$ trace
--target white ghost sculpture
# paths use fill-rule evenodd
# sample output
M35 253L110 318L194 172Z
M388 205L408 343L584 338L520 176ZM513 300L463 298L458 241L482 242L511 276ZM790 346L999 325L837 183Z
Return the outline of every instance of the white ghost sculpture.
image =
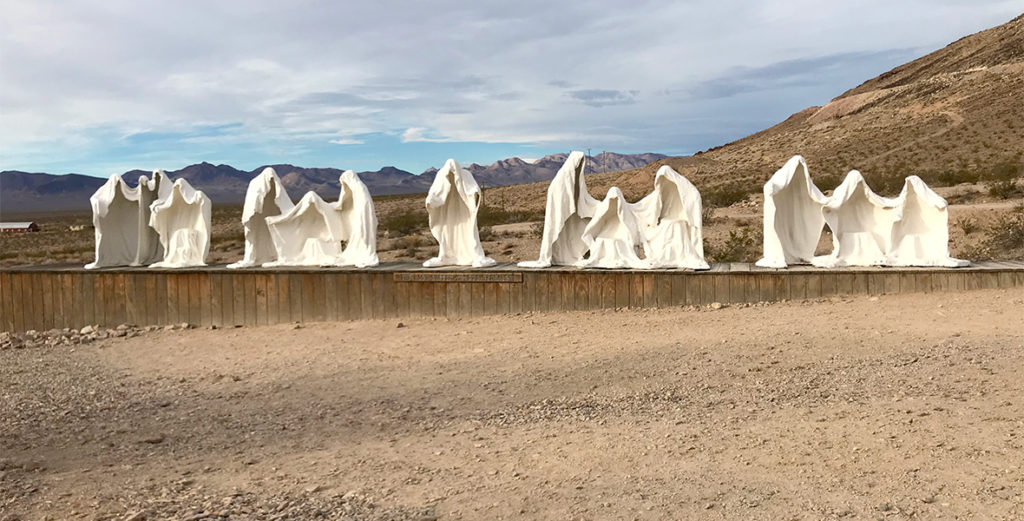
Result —
M158 233L164 253L162 260L150 265L151 268L177 268L197 266L205 266L210 247L211 227L211 201L203 192L194 189L185 179L177 179L166 194L151 204L150 226Z
M763 257L756 262L757 266L772 268L784 268L791 264L811 263L825 223L823 209L829 198L823 195L811 180L804 158L798 155L793 157L769 179L764 186Z
M436 267L452 265L483 267L494 265L495 261L484 254L477 225L477 216L482 200L482 193L471 173L463 168L453 159L448 159L444 165L436 174L425 201L431 233L439 243L439 255L422 263L424 267Z
M668 165L664 165L656 172L654 191L633 206L644 230L648 244L645 248L645 261L651 268L685 268L697 270L710 269L704 257L702 234L701 197L698 190L691 182Z
M897 201L877 195L869 188L861 174L853 169L836 189L823 209L824 218L833 234L833 250L830 254L812 258L812 264L819 267L866 266L885 265L890 243Z
M138 188L139 196L139 212L138 219L139 237L137 254L131 266L145 266L160 261L163 257L163 248L160 242L159 234L149 225L151 214L151 207L153 203L168 194L172 187L172 182L164 170L153 170L152 179L140 175Z
M633 205L627 201L618 187L612 187L596 209L594 216L585 228L582 238L589 250L589 256L576 263L580 267L649 269L649 264L638 256L637 247L642 246L645 252L651 250L637 219Z
M348 170L343 173L340 178L341 191L336 206L342 225L340 237L346 244L339 257L337 264L343 266L369 267L379 265L379 260L376 248L376 238L378 222L370 192L368 188L354 171Z
M243 207L242 218L245 240L244 256L242 260L228 265L227 268L241 268L259 266L275 260L278 256L266 222L267 218L283 214L295 207L281 180L273 168L267 167L249 182Z
M298 203L287 212L281 215L265 218L276 250L276 260L263 264L263 266L330 266L336 264L342 252L341 236L343 225L334 205L326 202L316 193L311 191L306 193Z
M95 260L84 267L88 269L129 265L135 261L138 252L139 236L138 218L140 214L138 189L129 187L119 174L114 174L89 198L92 207L95 238Z
M538 260L520 262L518 266L528 268L544 268L553 265L576 265L587 251L587 246L582 239L583 232L587 224L593 216L599 202L588 193L584 175L586 156L580 151L572 151L553 179L547 191L544 226Z
M946 201L931 189L917 176L906 177L902 191L896 199L897 203L891 237L891 246L887 260L887 265L898 266L926 266L961 267L969 265L968 261L953 258L949 256L948 239L948 207Z
M377 221L371 196L368 189L355 172L348 170L340 176L341 189L339 199L336 203L328 203L314 192L309 192L288 212L266 219L276 252L277 259L263 266L346 266L367 267L379 264L376 248Z
M153 172L153 181L144 176L140 176L138 186L130 188L120 175L114 174L90 197L95 233L95 260L85 266L86 270L105 267L149 264L160 259L163 254L156 233L149 225L150 205L157 197L157 192L162 185L168 188L166 175L161 169Z

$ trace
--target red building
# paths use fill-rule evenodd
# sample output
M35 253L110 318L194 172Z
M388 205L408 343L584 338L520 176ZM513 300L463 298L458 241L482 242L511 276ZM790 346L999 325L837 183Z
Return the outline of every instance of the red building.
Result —
M0 233L16 233L39 232L40 228L36 222L0 222Z

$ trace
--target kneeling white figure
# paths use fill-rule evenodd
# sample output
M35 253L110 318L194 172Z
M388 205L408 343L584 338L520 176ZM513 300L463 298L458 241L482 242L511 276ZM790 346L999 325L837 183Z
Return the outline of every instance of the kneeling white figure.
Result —
M832 233L833 250L830 254L813 258L812 264L819 267L866 266L885 265L890 243L897 201L876 195L868 186L862 175L853 169L836 189L823 210L823 216Z
M553 178L547 192L544 226L539 256L538 260L520 262L517 266L529 268L543 268L555 265L576 265L587 251L587 246L582 239L582 233L593 216L599 202L588 193L584 176L585 158L583 152L573 151Z
M257 266L276 260L277 255L267 222L267 218L283 214L291 210L294 206L281 180L273 168L268 167L249 182L243 207L242 219L245 241L243 260L228 265L227 268L241 268Z
M596 209L594 216L586 227L582 237L589 250L589 255L577 263L578 267L606 268L610 269L623 268L646 269L651 266L637 254L637 248L641 247L646 251L650 250L640 224L636 217L633 205L628 202L618 187L612 187Z
M484 267L494 265L495 261L485 255L479 235L477 224L477 216L482 200L482 191L470 172L462 167L453 159L448 159L444 165L436 174L425 201L431 233L439 244L439 255L424 262L423 267L437 267L453 265Z
M887 259L887 264L893 266L926 266L961 267L969 265L969 261L952 258L949 253L948 242L948 206L946 201L931 189L918 176L910 176L905 179L904 187L896 200L894 223L892 229L891 247Z
M178 268L198 266L205 266L210 247L211 225L211 201L202 191L194 189L185 179L177 179L165 196L151 204L150 226L158 233L164 253L162 260L149 266L153 268Z
M646 234L645 261L651 268L685 268L697 270L710 269L704 257L702 234L701 197L697 189L691 182L668 165L663 165L656 173L654 191L635 205L635 211Z

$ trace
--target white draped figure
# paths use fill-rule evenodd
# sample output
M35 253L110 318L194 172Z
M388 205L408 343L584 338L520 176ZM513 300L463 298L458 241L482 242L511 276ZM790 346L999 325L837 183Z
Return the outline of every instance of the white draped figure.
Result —
M886 255L889 250L895 212L896 201L876 195L867 185L862 175L853 169L836 189L823 210L824 219L832 232L833 251L828 255L813 258L812 264L819 267L872 266L886 264Z
M151 208L153 203L170 193L172 182L164 170L153 170L151 180L145 176L140 176L138 185L139 199L139 212L137 222L139 233L138 247L133 266L143 266L158 262L163 258L163 248L160 242L159 234L150 226Z
M792 158L770 178L764 186L763 257L755 263L758 267L783 268L790 264L811 263L825 223L823 209L829 198L823 195L811 180L804 158L798 155Z
M266 219L276 252L276 260L264 264L264 266L330 266L336 264L342 252L342 245L340 239L343 225L334 204L326 202L316 193L311 191L306 193L298 203L287 212Z
M439 255L423 263L423 267L434 267L456 265L479 267L491 266L496 262L484 254L477 225L477 214L482 201L482 193L471 173L463 168L453 159L448 159L444 165L436 174L425 201L431 233L439 243Z
M345 242L345 246L339 257L337 265L362 267L377 266L379 262L376 247L376 237L378 223L370 191L353 170L347 170L340 177L341 192L336 207L342 225L340 239Z
M587 251L587 246L582 239L583 232L587 224L593 216L599 202L588 193L584 176L585 155L578 151L572 151L553 179L547 192L544 227L538 260L521 262L517 265L528 268L542 268L554 265L576 265Z
M211 201L203 192L194 189L185 179L177 179L167 193L151 205L150 225L158 234L164 253L162 260L149 266L156 268L176 268L196 266L205 266L210 247L211 227Z
M887 264L894 266L927 266L960 267L970 265L967 261L950 257L948 246L948 209L946 201L931 189L917 176L906 177L902 191L896 199L895 215Z
M619 187L612 187L596 209L594 216L586 227L582 237L589 250L589 256L576 264L580 267L607 268L623 268L646 269L650 267L646 261L638 257L637 246L642 246L646 252L650 250L640 223L638 222L633 205L627 202Z
M648 244L645 248L645 261L651 268L687 268L697 270L710 269L704 257L702 235L701 197L698 190L691 182L668 165L663 165L656 173L654 191L633 206L644 230Z
M245 242L244 255L242 260L227 266L229 268L240 268L258 266L276 260L277 255L266 219L289 211L295 206L275 170L269 166L249 182L242 214Z
M137 188L129 187L119 174L114 174L89 198L92 207L95 238L95 254L94 261L86 265L86 269L116 266L127 266L134 262L138 253L139 235L138 219L140 214L139 201L139 192Z
M149 206L157 197L158 187L162 184L166 185L167 179L162 170L154 171L154 177L151 181L145 176L140 176L138 186L130 188L120 175L114 174L90 197L95 235L95 261L85 265L86 269L117 266L148 264L160 260L162 253L157 234L149 225Z
M276 252L277 259L263 266L352 266L361 267L376 266L379 262L376 250L376 236L377 220L369 190L354 172L350 170L343 173L340 178L341 192L337 203L328 203L314 192L309 192L292 208L283 214L266 219Z

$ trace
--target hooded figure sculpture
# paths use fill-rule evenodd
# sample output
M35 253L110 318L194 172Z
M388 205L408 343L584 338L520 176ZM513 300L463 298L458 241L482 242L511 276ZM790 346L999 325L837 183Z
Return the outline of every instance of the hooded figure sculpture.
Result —
M968 261L953 258L949 256L948 241L948 209L946 201L931 189L917 176L906 177L902 191L896 199L896 207L887 264L894 266L927 266L960 267L969 265Z
M460 265L478 267L492 266L496 262L484 254L477 225L477 214L482 201L482 193L471 173L463 168L453 159L448 159L444 165L436 174L425 201L431 233L439 243L439 255L423 263L423 267L437 267L451 265Z
M824 218L833 234L833 251L828 255L813 258L812 264L819 267L866 266L885 265L891 238L896 201L876 195L868 186L860 173L855 170L849 172L823 209Z
M553 178L547 192L544 227L538 260L521 262L517 265L528 268L542 268L554 265L574 265L579 262L588 249L582 238L583 232L587 224L593 216L599 202L588 193L584 176L585 158L583 152L573 151Z
M138 188L129 187L119 174L114 174L89 198L92 207L95 238L95 260L84 267L88 269L116 266L128 266L136 260L139 244L139 234L140 200Z
M140 175L138 188L139 196L139 213L137 223L139 233L138 250L132 266L145 266L160 261L163 257L163 248L160 242L159 234L149 225L151 214L151 207L153 203L169 194L173 183L163 170L153 170L152 179Z
M347 170L340 177L341 190L338 201L335 205L342 225L340 238L346 244L336 264L344 266L368 267L379 265L379 260L376 249L376 235L378 223L371 195L368 188L353 170Z
M702 235L701 197L697 189L690 181L670 167L666 165L659 168L656 174L654 191L633 206L644 230L648 244L645 248L645 261L651 268L687 268L697 270L710 269L704 257Z
M266 222L266 218L286 213L295 206L275 170L268 167L249 182L242 214L245 242L245 246L243 259L226 267L231 268L240 268L258 266L274 261L278 256Z
M822 211L829 198L823 195L811 180L804 158L798 155L793 157L764 184L763 257L755 263L758 267L783 268L790 264L805 264L811 262L825 223Z
M151 207L150 225L159 235L164 254L163 259L149 266L156 268L175 268L197 266L205 266L210 247L211 225L211 201L203 192L196 190L184 179L177 179L166 195L153 203Z
M642 246L646 252L650 250L635 214L634 206L627 202L620 189L613 186L598 206L593 217L585 229L582 238L589 250L589 256L577 262L578 267L647 269L651 266L637 255L636 246Z
M140 175L138 187L130 187L119 174L112 175L90 198L95 232L95 260L84 267L90 269L105 267L149 264L162 259L162 251L157 233L149 226L150 204L157 199L160 191L166 192L169 187L166 175L161 169L153 172L153 180Z

